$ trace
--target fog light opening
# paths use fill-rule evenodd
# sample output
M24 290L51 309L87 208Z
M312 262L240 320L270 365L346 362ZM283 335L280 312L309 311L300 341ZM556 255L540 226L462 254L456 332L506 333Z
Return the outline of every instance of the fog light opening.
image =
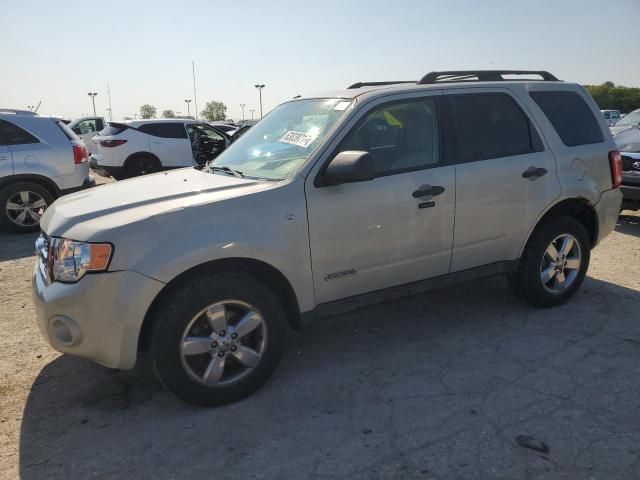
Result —
M57 342L65 346L70 347L76 345L80 342L82 334L80 328L77 323L70 319L65 317L57 316L50 321L50 329Z

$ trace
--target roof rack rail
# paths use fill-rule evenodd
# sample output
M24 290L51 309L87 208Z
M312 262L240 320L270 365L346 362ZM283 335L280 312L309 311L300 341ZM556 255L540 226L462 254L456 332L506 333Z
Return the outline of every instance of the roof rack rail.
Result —
M0 106L0 113L10 113L24 115L33 115L33 116L37 115L37 113L29 110L11 109L7 108L1 108Z
M358 82L353 84L348 87L348 89L355 89L367 86L380 86L397 84L401 84L408 83L413 84L417 83L413 80L408 81L389 81L367 82Z
M436 71L426 74L417 84L427 84L468 81L505 81L504 75L537 75L541 77L543 81L560 81L553 75L546 71L520 70L467 70L463 71Z

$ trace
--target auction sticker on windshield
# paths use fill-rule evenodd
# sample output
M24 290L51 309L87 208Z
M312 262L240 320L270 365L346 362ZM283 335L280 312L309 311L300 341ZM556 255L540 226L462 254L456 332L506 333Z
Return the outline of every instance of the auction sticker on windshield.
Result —
M307 133L293 131L289 131L279 139L280 142L295 145L306 148L310 145L315 138L315 135L311 135Z

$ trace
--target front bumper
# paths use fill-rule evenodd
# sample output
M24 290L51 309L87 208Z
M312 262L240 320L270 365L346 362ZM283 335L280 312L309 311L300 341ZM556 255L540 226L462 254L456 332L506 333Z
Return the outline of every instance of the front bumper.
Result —
M123 271L88 274L76 283L68 284L57 282L46 285L37 260L33 271L32 284L33 300L36 308L38 325L41 333L47 342L56 350L91 360L110 368L129 369L135 365L138 346L138 339L142 323L149 306L165 284L133 271Z
M114 177L112 178L118 179L122 178L124 170L122 166L115 166L103 165L101 162L101 156L98 154L93 154L90 156L89 163L90 167L99 174L103 176Z

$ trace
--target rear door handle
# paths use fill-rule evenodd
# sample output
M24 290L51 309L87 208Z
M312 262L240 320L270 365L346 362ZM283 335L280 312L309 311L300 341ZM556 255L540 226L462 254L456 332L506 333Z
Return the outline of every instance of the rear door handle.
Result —
M531 166L533 167L529 167L526 171L522 173L522 177L530 179L529 178L534 180L545 175L547 173L547 169L539 167L535 167Z
M413 198L420 198L428 196L435 196L439 195L445 191L445 188L441 186L433 186L426 184L428 185L423 185L417 190L412 193Z

